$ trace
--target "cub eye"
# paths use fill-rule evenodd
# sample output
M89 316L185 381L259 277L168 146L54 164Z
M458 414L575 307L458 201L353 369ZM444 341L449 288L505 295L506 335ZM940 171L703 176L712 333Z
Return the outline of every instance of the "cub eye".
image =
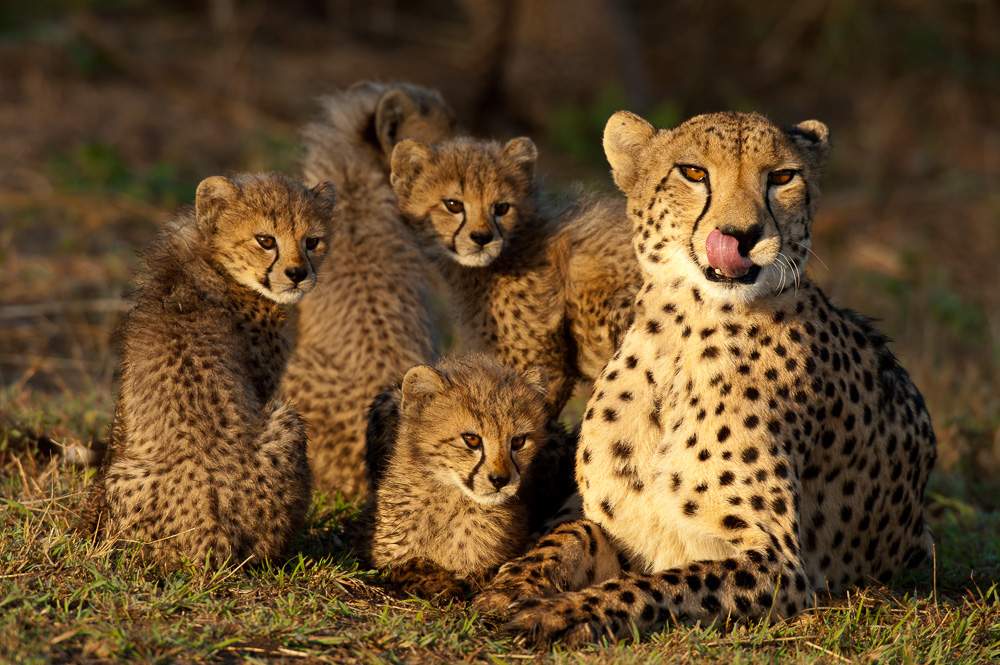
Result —
M305 241L305 246L307 250L315 250L318 246L320 242L320 237L308 237Z
M261 247L266 250L271 250L275 248L276 244L275 238L271 235L259 234L255 236L256 240Z
M448 211L453 214L458 214L464 211L464 206L462 202L458 200L452 199L444 199L443 203Z
M527 439L527 435L519 435L512 438L510 442L510 447L512 451L517 451L523 448L525 444Z
M471 433L463 433L461 436L466 445L471 449L476 449L482 446L482 442L481 437L475 434Z
M780 186L788 184L796 175L796 171L791 169L787 169L783 170L775 171L768 174L768 185Z
M705 169L695 166L687 165L683 165L679 167L682 174L688 181L699 183L704 181L707 177L707 172Z
M493 212L495 216L500 217L506 215L510 208L510 204L506 202L502 202L494 205L493 208Z

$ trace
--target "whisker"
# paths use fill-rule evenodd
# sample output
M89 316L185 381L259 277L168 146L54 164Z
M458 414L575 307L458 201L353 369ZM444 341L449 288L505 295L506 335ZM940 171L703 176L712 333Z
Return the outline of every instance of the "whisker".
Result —
M829 271L830 269L829 267L809 245L796 241L792 241L793 243L798 245L802 247L815 257L820 264Z

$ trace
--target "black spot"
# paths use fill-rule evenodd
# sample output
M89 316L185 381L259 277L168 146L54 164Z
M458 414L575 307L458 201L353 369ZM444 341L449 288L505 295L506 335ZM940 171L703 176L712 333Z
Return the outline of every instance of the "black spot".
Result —
M717 438L720 443L726 441L729 437L731 432L728 426L722 426L718 431Z
M658 334L661 329L660 323L657 321L652 319L647 321L646 325L646 329L649 334Z
M748 447L742 451L741 456L742 461L747 464L751 464L757 461L759 457L759 453L756 447Z
M686 516L693 516L697 513L698 506L695 502L691 501L687 501L683 507L683 511Z
M756 585L756 578L750 573L741 569L737 571L734 576L734 583L737 587L745 589L753 589Z
M734 474L730 471L726 471L721 474L719 478L719 482L721 486L726 486L730 485L734 482L735 478Z
M706 449L702 449L698 455L698 459L703 462L708 460L711 456L710 450Z
M615 422L618 418L617 412L613 409L609 408L605 408L602 413L603 419L607 422Z
M726 515L722 521L722 525L727 529L734 530L747 528L748 524L744 520L737 516L733 515Z
M759 423L759 418L755 415L751 414L744 419L744 426L748 429L753 429L757 427Z

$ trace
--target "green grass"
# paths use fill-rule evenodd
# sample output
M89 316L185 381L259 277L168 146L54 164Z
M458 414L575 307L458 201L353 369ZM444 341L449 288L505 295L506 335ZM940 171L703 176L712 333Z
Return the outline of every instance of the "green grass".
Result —
M131 550L113 550L71 530L94 471L78 469L42 452L31 440L41 428L57 425L30 404L0 400L0 553L0 662L33 662L131 659L152 662L194 661L435 662L475 661L518 664L536 656L550 662L723 662L727 663L880 661L923 663L990 662L1000 657L1000 513L985 512L957 498L933 495L931 513L937 540L937 565L904 577L889 588L866 589L843 599L820 599L821 607L788 622L737 627L671 627L636 644L598 645L571 652L559 646L542 654L503 634L463 605L437 606L421 600L392 597L381 585L378 574L360 568L342 540L345 524L356 515L356 506L317 494L307 525L290 560L251 567L237 564L210 574L191 568L162 577L138 561ZM53 402L48 407L68 413L60 432L79 426L81 441L93 435L97 423L92 404Z

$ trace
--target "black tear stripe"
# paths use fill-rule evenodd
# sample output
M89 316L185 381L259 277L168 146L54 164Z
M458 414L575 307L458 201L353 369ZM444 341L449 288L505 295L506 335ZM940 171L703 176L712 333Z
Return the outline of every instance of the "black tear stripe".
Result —
M466 224L467 220L467 211L464 210L464 204L463 206L462 221L455 231L453 232L450 245L451 252L457 253L457 247L456 243L457 237Z
M472 491L474 488L473 484L475 476L485 461L485 447L484 445L480 447L480 457L479 459L467 477L465 481L466 486Z
M270 277L269 278L272 269L279 259L280 257L280 250L277 243L275 243L275 254L274 258L271 263L268 267L263 277L260 281L264 288L269 289L271 288Z
M694 235L696 234L702 220L709 210L712 200L712 191L710 175L706 175L705 184L707 191L707 197L703 209L696 219L688 241L689 247L689 253L690 257L696 266L700 266L693 244Z

